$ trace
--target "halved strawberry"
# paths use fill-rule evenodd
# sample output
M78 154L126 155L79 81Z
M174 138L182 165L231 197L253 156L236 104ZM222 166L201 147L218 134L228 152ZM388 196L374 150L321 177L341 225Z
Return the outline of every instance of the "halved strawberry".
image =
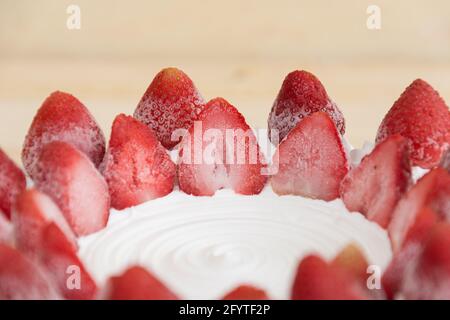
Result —
M36 172L34 181L38 189L44 192L50 196L60 208L69 224L77 236L81 236L90 234L99 230L106 226L109 214L110 196L109 198L108 187L104 179L94 166L87 156L71 145L67 143L58 141L54 141L44 146L35 167Z
M229 292L221 299L224 300L268 300L269 298L265 290L255 287L251 285L240 285Z
M391 222L388 229L394 251L400 249L403 244L408 232L414 224L418 215L425 206L432 210L438 215L439 219L450 221L450 174L444 169L438 167L430 171L417 182L405 195L398 203L396 208L393 213Z
M438 217L432 210L427 207L423 207L418 213L408 230L403 244L402 248L396 251L390 263L383 276L382 281L383 287L388 298L393 299L401 289L402 283L405 276L405 272L410 266L416 262L417 258L421 251L424 240L426 239L430 231L438 221Z
M55 223L51 222L43 229L41 234L42 238L40 242L39 255L40 261L47 270L49 274L53 277L54 281L58 286L61 293L65 299L83 300L94 299L97 292L97 287L94 281L85 268L83 264L77 256L76 251L72 244L61 230Z
M172 191L176 174L176 166L172 161L164 148L157 139L153 131L145 125L132 117L121 114L116 117L113 124L111 136L102 171L110 191L112 207L119 210L142 203L148 200L154 199L166 195Z
M5 154L0 147L0 216L2 211L8 219L10 217L11 211L11 207L14 202L16 196L26 188L26 181L25 176L23 173L9 157Z
M349 211L359 212L365 215L368 219L376 222L381 226L386 228L390 221L392 213L398 201L407 190L412 183L411 174L411 168L408 155L409 155L408 140L398 135L391 135L384 141L377 145L373 151L363 159L359 166L350 171L342 181L340 188L341 198Z
M253 132L237 109L222 98L217 98L208 102L198 119L189 129L181 144L178 168L178 178L180 189L186 193L198 196L211 196L218 190L224 188L231 188L237 193L247 195L260 193L266 182L267 178L264 171L266 168L265 161Z
M61 211L49 196L35 189L30 189L21 193L17 198L12 215L12 220L15 231L15 239L16 245L20 250L35 255L39 250L41 246L42 234L44 228L51 222L55 222L64 233L73 248L77 248L76 238Z
M338 266L328 263L318 256L311 255L304 258L299 264L293 285L292 292L292 300L357 300L368 299L369 297L357 279L352 275Z
M19 251L7 245L0 243L0 300L23 300L58 299L59 296L51 280L43 269Z
M410 152L412 164L425 168L431 168L437 165L441 158L443 153L450 144L450 112L444 101L434 89L426 82L418 78L405 90L386 115L379 128L376 139L377 142L383 141L386 137L395 134L400 134L409 139L411 147Z
M367 270L369 265L365 257L360 248L356 245L352 243L343 248L336 257L331 262L332 266L336 266L345 270L360 280L362 285L365 285L367 280L368 276Z
M27 134L22 152L22 159L25 169L30 176L34 179L35 175L35 166L42 148L46 144L52 141L63 141L71 144L87 155L97 167L101 163L105 150L105 139L101 130L93 117L85 106L75 97L67 93L56 91L49 96L44 102L38 111Z
M279 135L278 140L281 142L288 133L296 126L299 121L315 112L321 111L327 113L333 121L341 134L345 134L345 122L342 113L333 101L332 102L321 82L312 74L306 71L300 71L296 70L288 74L285 79L271 110L268 121L269 137L272 141L273 129L277 130Z
M153 275L143 268L138 266L133 266L126 270L122 275L110 278L107 291L106 298L110 300L177 300L178 298L175 294Z
M326 113L316 112L302 120L297 125L280 144L273 157L271 172L276 172L271 179L272 188L279 195L291 194L329 201L339 197L339 186L341 181L348 172L348 163L342 142L334 123Z
M134 113L134 117L142 122L153 130L164 147L171 149L180 142L180 137L172 138L172 133L178 129L188 129L196 119L202 108L204 102L191 79L181 70L174 68L167 68L160 71L155 77L147 89L140 101Z
M11 222L7 219L5 215L3 215L0 211L0 243L8 244L11 245L14 243L13 226Z

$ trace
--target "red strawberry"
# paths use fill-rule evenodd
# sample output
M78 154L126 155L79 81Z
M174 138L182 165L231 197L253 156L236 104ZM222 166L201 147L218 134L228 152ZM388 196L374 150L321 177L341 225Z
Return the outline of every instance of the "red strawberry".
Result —
M13 230L13 226L11 222L2 214L0 212L0 243L2 243L12 245L14 242Z
M296 126L298 122L307 116L315 112L321 111L327 113L333 121L341 134L345 134L345 123L343 115L334 102L332 102L321 82L312 74L306 71L300 71L296 70L288 74L285 79L271 110L268 121L269 137L272 141L273 129L278 131L280 142Z
M356 279L350 274L338 266L327 263L319 257L314 255L311 255L304 258L299 265L297 271L292 290L292 300L356 300L367 299L368 297Z
M361 284L365 285L368 277L367 269L369 265L364 255L361 251L359 247L354 244L350 244L343 249L334 259L331 263L333 267L334 266L344 269L351 274L361 281Z
M26 188L26 181L25 177L23 173L7 155L0 148L0 216L2 211L6 216L6 217L10 218L11 208L12 205L16 196Z
M108 288L107 299L112 300L177 300L178 298L175 294L154 276L142 267L134 266L125 271L122 275L110 278Z
M376 141L379 142L393 134L400 134L409 139L411 146L411 154L412 164L420 166L424 168L431 168L438 164L444 151L450 144L450 112L444 101L434 89L427 83L421 79L417 79L403 92L400 98L396 101L383 120L378 130Z
M66 93L57 91L51 94L44 102L38 111L33 121L26 137L22 154L22 158L24 166L28 174L34 179L35 175L35 166L42 147L46 144L52 141L63 141L71 144L86 154L97 167L103 159L105 148L105 140L102 132L95 120L84 105L78 99L71 95Z
M420 179L405 195L399 202L392 216L392 219L388 229L394 251L400 249L403 244L408 232L411 228L416 220L418 215L424 207L428 207L436 213L440 219L450 220L450 174L445 170L441 168L435 168Z
M109 186L112 207L120 210L128 207L137 205L146 201L166 195L172 191L176 174L176 167L165 150L157 139L153 131L137 120L129 116L121 114L117 116L113 124L109 147L105 159L103 174Z
M39 253L42 264L48 271L58 285L60 291L64 298L79 300L94 299L97 291L97 287L94 281L86 270L78 257L72 243L67 238L58 226L54 223L50 223L43 229L41 245Z
M109 214L109 207L110 201L107 184L101 175L85 155L71 145L64 142L55 141L48 144L44 147L36 164L36 175L34 180L38 189L48 194L60 208L68 222L77 236L83 236L97 231L106 226Z
M180 138L172 139L172 133L178 129L188 129L196 119L201 110L204 103L203 99L195 87L191 79L181 70L174 68L166 68L159 72L155 77L145 92L134 113L134 117L144 123L155 132L159 140L165 148L171 149L180 142Z
M401 196L405 193L412 182L411 175L411 169L408 156L409 153L407 140L399 135L394 135L389 137L384 141L376 146L372 153L364 157L360 165L349 172L343 180L340 187L340 191L341 197L348 210L362 213L370 220L377 222L381 226L386 228L390 221L392 213Z
M393 299L401 288L405 273L408 267L415 262L422 248L422 243L438 220L437 216L431 209L424 207L419 211L407 232L404 243L401 249L394 253L394 257L383 275L382 281L385 292L388 298Z
M446 152L442 158L440 165L442 167L448 171L449 173L450 171L450 148L448 148Z
M222 299L223 300L268 300L269 298L266 292L263 290L250 285L240 285L225 295Z
M58 299L59 297L56 291L44 270L38 265L17 250L4 244L0 244L0 300L18 300L51 299Z
M208 102L198 119L190 129L181 143L180 154L180 162L178 166L178 178L180 189L186 193L198 196L209 196L214 194L216 190L229 187L239 194L251 195L260 193L266 182L267 178L264 174L266 169L264 157L261 152L255 136L243 117L236 108L220 97Z
M329 201L339 197L339 184L348 171L348 164L345 151L338 132L333 122L326 113L317 112L300 121L296 126L280 144L273 157L272 163L273 167L272 171L279 170L271 179L272 188L279 195L292 194Z
M64 233L73 248L77 248L76 238L60 210L48 195L33 189L25 191L18 196L12 214L12 221L14 226L16 243L17 247L21 250L34 255L38 251L41 246L42 234L44 228L51 222L55 222Z

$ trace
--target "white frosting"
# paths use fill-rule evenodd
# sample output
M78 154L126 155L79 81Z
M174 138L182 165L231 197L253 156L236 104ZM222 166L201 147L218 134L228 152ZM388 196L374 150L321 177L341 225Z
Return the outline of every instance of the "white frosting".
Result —
M97 281L102 285L111 276L119 273L132 264L138 264L146 267L157 275L183 299L217 299L237 284L250 283L264 288L273 299L288 299L293 278L299 259L308 253L316 253L327 259L334 257L345 245L354 242L362 249L370 262L384 270L391 258L391 246L386 232L376 224L367 220L360 214L347 212L341 200L329 202L308 199L296 196L276 196L269 186L258 196L240 196L229 190L221 190L212 197L193 197L176 190L169 195L120 212L113 210L107 228L93 235L80 239L80 256Z

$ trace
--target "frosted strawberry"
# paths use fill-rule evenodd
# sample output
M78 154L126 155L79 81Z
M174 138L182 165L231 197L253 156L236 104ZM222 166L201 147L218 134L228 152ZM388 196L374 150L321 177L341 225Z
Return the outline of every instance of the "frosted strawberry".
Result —
M411 169L408 155L409 151L407 139L397 135L392 135L384 141L377 145L373 151L363 159L359 166L350 171L343 180L340 187L341 198L349 211L359 212L365 215L368 219L376 222L381 226L385 228L388 226L394 209L398 201L407 190L412 182L411 175Z
M273 130L276 129L279 133L279 142L296 126L299 121L315 112L321 111L326 113L333 121L341 134L345 134L345 123L343 115L334 102L332 102L321 82L312 74L306 71L300 71L296 70L288 74L285 79L271 110L268 121L269 137L272 141Z
M264 290L258 288L250 285L240 285L226 294L222 299L223 300L268 300L269 298L267 294Z
M57 292L45 271L38 265L17 250L4 244L0 243L0 300L23 300L58 299L59 296Z
M271 172L276 172L271 179L272 188L279 195L291 194L329 201L339 197L339 186L341 181L348 172L348 164L345 151L339 134L333 122L327 114L322 112L316 112L299 122L296 126L280 144L273 157Z
M67 93L58 91L51 94L44 102L38 111L33 121L26 137L22 153L22 161L27 172L33 179L35 176L35 165L41 150L44 145L52 141L63 141L71 144L87 155L92 162L97 166L100 164L103 158L105 149L105 140L102 132L95 120L86 107L75 97Z
M125 271L122 275L110 278L106 298L110 300L176 300L179 298L159 280L142 267L134 266Z
M56 224L52 222L41 231L42 241L40 241L39 256L40 261L57 284L62 295L65 299L82 300L94 299L97 292L97 287L94 281L86 270L83 264L77 256L76 250L66 236Z
M321 258L315 255L311 255L304 258L299 265L297 271L294 281L291 296L293 300L360 300L369 298L366 292L361 286L360 282L351 274L344 269L326 262Z
M69 240L73 248L77 248L76 239L71 229L61 211L49 196L35 189L30 189L25 191L18 196L13 210L12 217L15 233L15 241L18 248L26 253L36 254L41 245L42 231L50 222L55 222L64 233Z
M178 178L180 189L186 193L198 196L211 196L218 190L224 188L230 188L239 194L250 195L260 193L266 182L265 161L253 132L237 109L222 98L217 98L208 102L198 119L190 129L180 145L180 161L178 167Z
M0 243L12 245L14 242L13 230L13 226L11 222L0 212Z
M9 219L11 211L11 207L13 203L16 196L26 188L26 181L25 177L23 173L9 157L0 148L0 216L2 211Z
M411 147L411 156L412 164L426 168L430 168L436 166L439 162L445 150L450 144L450 112L444 101L434 89L427 83L421 79L417 79L405 90L386 115L381 124L378 130L376 141L379 142L383 140L388 136L395 134L400 134L409 139Z
M134 113L134 117L144 123L155 132L159 140L165 148L171 149L180 142L180 138L172 139L172 133L178 129L188 129L196 119L202 108L204 102L191 79L181 70L174 68L167 68L160 71L155 77L145 92Z
M38 189L49 195L59 207L76 235L81 236L95 232L105 227L108 219L109 211L110 199L106 182L94 166L87 156L71 145L64 142L55 141L44 146L35 167L36 173L34 181Z
M157 139L153 131L137 120L132 117L121 114L117 116L113 124L111 136L103 167L103 174L108 184L111 197L111 203L112 207L119 210L139 204L149 200L164 196L172 191L176 175L176 166L172 161L164 148Z
M394 251L401 248L410 229L416 220L418 215L425 206L432 209L437 215L440 220L450 220L450 175L444 168L435 168L420 179L405 195L398 203L391 220L388 229Z

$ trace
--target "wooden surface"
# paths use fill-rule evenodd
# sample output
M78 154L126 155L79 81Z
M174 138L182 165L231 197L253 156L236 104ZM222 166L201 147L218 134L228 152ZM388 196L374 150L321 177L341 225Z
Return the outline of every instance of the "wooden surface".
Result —
M121 112L131 114L152 78L163 67L176 66L184 70L193 80L206 99L222 95L238 108L255 127L265 127L270 108L285 75L295 69L305 69L319 76L330 95L343 111L347 122L347 136L353 145L360 146L364 140L373 140L382 117L406 86L414 79L420 77L428 81L450 102L450 5L448 1L378 1L382 10L382 28L378 32L366 29L366 7L372 2L360 1L229 1L225 2L173 0L165 1L76 1L82 9L82 29L75 31L66 30L65 23L67 5L75 1L16 1L2 0L0 4L0 146L19 162L23 139L35 112L47 95L56 89L72 93L87 105L108 136L113 117Z

